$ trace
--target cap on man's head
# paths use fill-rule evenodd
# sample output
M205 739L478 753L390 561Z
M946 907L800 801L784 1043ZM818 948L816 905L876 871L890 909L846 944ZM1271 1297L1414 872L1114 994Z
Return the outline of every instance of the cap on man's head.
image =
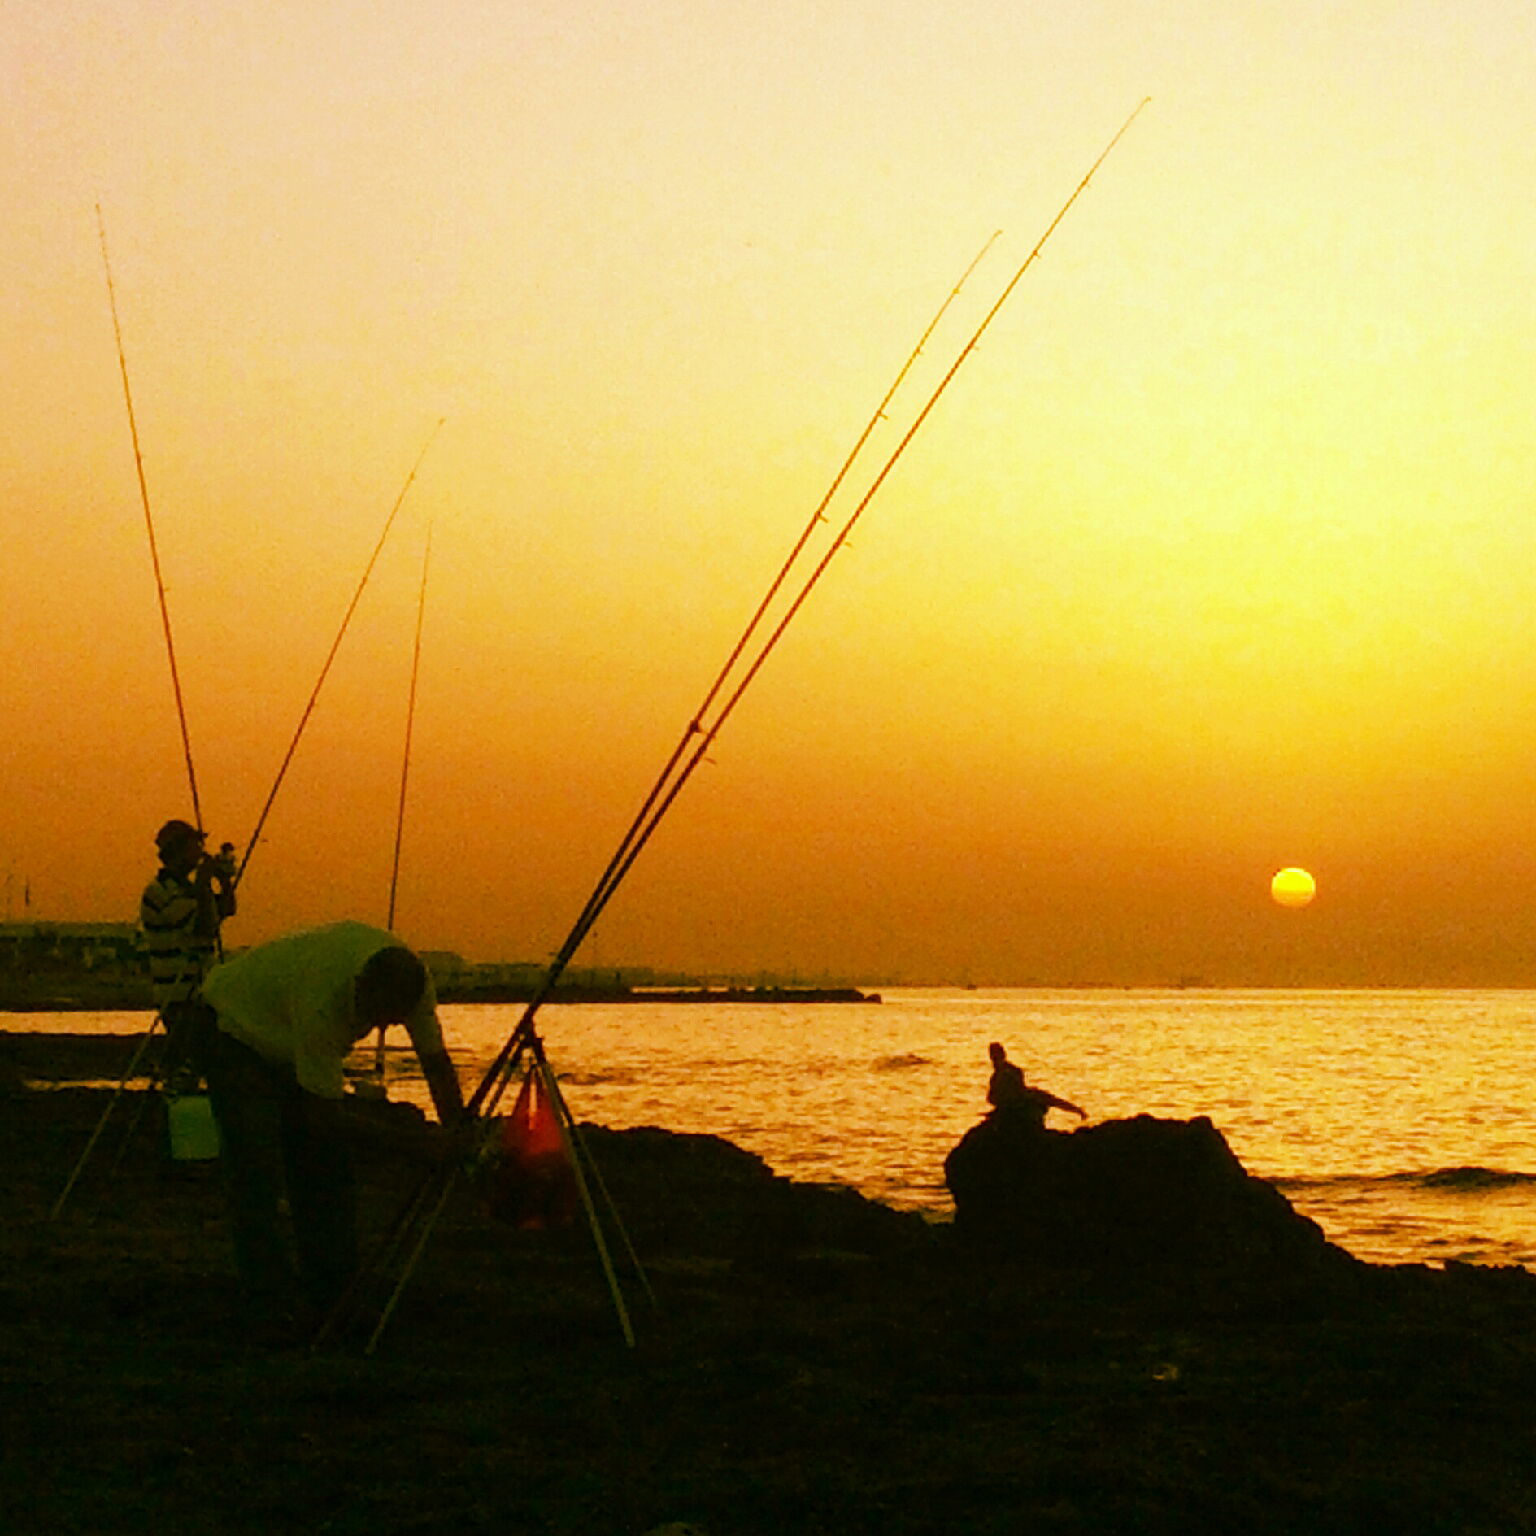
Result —
M189 838L200 841L206 838L206 833L184 820L172 819L164 824L156 834L155 841L158 848L163 849L175 843Z

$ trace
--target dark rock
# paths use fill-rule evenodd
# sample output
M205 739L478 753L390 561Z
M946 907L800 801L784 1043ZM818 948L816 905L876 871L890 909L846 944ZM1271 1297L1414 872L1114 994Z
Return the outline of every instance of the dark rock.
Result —
M887 1536L1235 1532L1250 1536L1536 1532L1530 1403L1536 1379L1536 1277L1511 1269L1358 1266L1374 1284L1322 1285L1298 1267L1289 1286L1229 1284L1229 1269L1169 1268L1127 1285L1116 1270L981 1263L851 1194L792 1183L718 1138L582 1128L655 1286L656 1306L631 1291L625 1257L614 1255L633 1308L637 1347L626 1348L588 1228L528 1233L491 1221L466 1185L450 1199L379 1350L270 1351L243 1332L216 1168L188 1163L166 1179L147 1123L118 1159L119 1119L60 1219L48 1215L109 1095L65 1085L0 1104L0 1393L5 1531L145 1536L258 1536L285 1529L414 1536L427 1532L637 1533L684 1519L720 1536L840 1533ZM1090 1161L1122 1142L1117 1177L1135 1181L1127 1160L1192 1153L1189 1188L1235 1177L1223 1143L1203 1126L1140 1121L1059 1138ZM387 1139L357 1161L367 1235L380 1238L421 1181L419 1164L387 1155ZM355 1120L410 1127L416 1116L357 1106ZM28 1066L28 1081L74 1080Z
M651 1126L618 1130L585 1124L581 1129L588 1152L599 1168L635 1242L644 1251L670 1251L754 1261L810 1252L838 1252L890 1256L927 1248L932 1233L919 1214L891 1209L842 1186L800 1183L775 1173L761 1157L716 1136L678 1133Z
M26 1088L15 1051L6 1041L0 1038L0 1099L19 1096Z
M945 1161L945 1176L956 1206L956 1235L977 1250L1049 1264L1109 1266L1180 1265L1260 1271L1272 1275L1356 1262L1328 1242L1315 1222L1296 1213L1278 1189L1247 1173L1208 1117L1179 1121L1144 1116L1106 1122L1068 1134L1041 1129L1030 1117L999 1109L966 1133Z

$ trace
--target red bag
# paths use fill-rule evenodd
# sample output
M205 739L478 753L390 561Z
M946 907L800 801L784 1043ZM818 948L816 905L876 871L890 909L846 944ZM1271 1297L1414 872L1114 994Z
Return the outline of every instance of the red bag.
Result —
M526 1231L568 1224L574 1219L579 1199L575 1175L562 1135L559 1117L538 1066L529 1069L512 1110L501 1122L500 1143L489 1188L489 1203L492 1214Z

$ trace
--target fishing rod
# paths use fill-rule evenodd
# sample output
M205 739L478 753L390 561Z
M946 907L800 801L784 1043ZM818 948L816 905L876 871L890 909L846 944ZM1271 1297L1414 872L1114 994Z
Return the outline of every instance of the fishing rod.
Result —
M397 515L429 449L445 420L439 419L434 425L392 507L328 654L249 842L231 880L232 887L239 883L254 849L350 622ZM144 1052L164 1018L157 1012L98 1122L50 1213L51 1219L57 1219L67 1202L129 1081L137 1071ZM164 586L160 584L160 595L168 645L170 641L169 619L166 613ZM201 819L194 780L192 789L195 813L200 824ZM181 716L184 743L187 737L184 709ZM187 761L190 776L192 766L189 746ZM177 703L181 710L181 692L177 685ZM419 655L420 621L418 616L417 646ZM150 533L152 551L155 547L152 523ZM413 665L412 693L414 702L415 673ZM150 507L145 493L145 509L147 518ZM159 582L159 563L156 555L155 570ZM175 678L175 658L172 650L172 671ZM140 486L145 486L140 462ZM135 430L135 453L138 458L137 434ZM392 888L391 899L391 918L394 897ZM126 367L123 381L127 389ZM405 784L402 779L402 805ZM109 268L108 283L110 293L111 281ZM398 868L398 830L396 859ZM130 423L133 417L130 400Z
M385 928L392 932L394 925L404 826L423 625L432 539L432 526L429 522L426 538L419 591L398 802L389 899ZM384 1069L386 1026L379 1025L376 1038L375 1076L382 1081Z
M701 711L690 723L681 748L674 755L636 822L555 961L563 968L588 933L750 685L888 477L946 390L1060 224L1151 98L1144 98L1131 112L1068 197L954 359L874 479L710 723L704 725ZM546 980L520 1020L519 1028L531 1026L533 1017L554 987ZM783 582L782 571L749 628L749 635ZM500 1094L483 1080L472 1104L483 1097L494 1101ZM745 649L745 638L733 652L725 672L738 661ZM689 741L694 741L692 754L678 766ZM812 519L812 526L819 521L830 494ZM803 535L793 554L798 555L809 535ZM496 1074L495 1062L486 1077Z
M428 575L431 551L432 529L429 523L425 546L419 592L408 698L408 704L399 793L389 900L385 927L392 931L394 925L409 771Z
M433 426L386 518L385 523L340 625L280 766L275 780L235 872L233 883L237 886L246 869L346 632L398 513L436 436L445 422L441 417Z
M1054 232L1151 98L1144 98L1128 116L1072 192L967 341L836 536L711 723L703 723L708 704L691 720L677 749L532 1000L465 1107L467 1120L478 1123L490 1115L525 1050L542 1059L533 1019L569 961L786 630L945 391ZM368 1268L378 1275L404 1251L408 1256L367 1346L371 1350L411 1275L460 1168L452 1156L429 1174L400 1214ZM712 704L784 579L791 557L707 697ZM319 1340L333 1335L356 1304L364 1275L362 1271L320 1329ZM821 520L829 494L811 520L811 529ZM693 754L673 773L696 737ZM797 557L809 535L808 531L794 548Z
M877 426L886 418L887 408L961 290L1001 235L1000 229L990 235L940 304L849 451L693 714L548 970L540 988L520 1022L528 1025L561 977L649 834L647 823L669 785L691 741L706 731L703 721L732 674L818 527L826 521L826 512Z
M538 1008L549 996L610 894L620 868L646 830L646 822L694 736L703 730L702 722L818 526L825 520L825 511L947 310L1001 232L993 232L944 299L855 442L693 715L525 1012L466 1106L466 1116L476 1124L487 1118L526 1054L532 1054L536 1069L543 1073L557 1116L627 1341L633 1344L633 1335L582 1166L585 1149L531 1024ZM315 1342L322 1343L344 1326L365 1280L405 1256L401 1277L385 1304L366 1349L371 1353L451 1191L452 1177L442 1181L434 1169L398 1214L390 1230L321 1327ZM612 1210L612 1204L595 1163L590 1165L592 1180ZM629 1245L621 1223L617 1223L621 1238Z
M186 709L142 453L119 314L102 207L98 201L95 206L98 235L132 447L180 733L195 826L202 826L201 806ZM165 1018L158 1008L96 1123L50 1212L50 1220L58 1219L91 1158L95 1148ZM139 1115L155 1085L158 1068L151 1072L145 1100L140 1102ZM178 987L190 977L189 961L171 985ZM136 1114L123 1141L125 1146L139 1120Z
M1029 268L1035 263L1048 240L1106 159L1151 99L1145 97L1127 118L1055 216L947 370L764 643L708 729L703 731L692 755L680 769L666 795L657 804L643 832L622 862L587 925L588 929L714 741L741 698L837 554L841 551L863 514L960 369Z
M434 425L392 507L340 626L280 767L276 778L242 857L233 872L230 882L231 889L238 885L253 852L330 669L377 560L401 506L434 439L445 422L440 418ZM106 1123L118 1096L135 1069L143 1050L160 1019L158 1015L108 1106L98 1126L53 1210L53 1216L58 1215ZM383 1051L383 1031L381 1027L378 1045L379 1071L382 1075ZM397 825L395 860L396 876L398 872L400 831ZM415 666L413 661L410 707L414 708ZM400 813L403 821L405 784L402 776ZM201 817L197 809L197 795L194 781L193 790L194 809L200 825ZM390 902L390 919L392 923L394 903L394 887L392 883ZM418 614L416 643L418 659L420 640L420 618ZM182 725L184 740L186 735L185 716L183 712ZM161 590L162 613L165 605L163 584ZM409 722L407 732L407 758L409 751ZM188 768L191 772L190 747L188 749ZM168 617L166 631L168 644L170 637ZM424 602L425 574L424 569L422 602ZM177 699L180 708L180 692L178 686ZM140 468L141 488L144 477ZM151 544L153 549L153 532L151 528ZM173 675L176 667L172 656ZM147 498L144 509L148 515ZM159 569L157 560L156 564L157 580Z
M241 861L231 883L237 884L253 851L267 816L275 799L326 677L396 516L437 433L445 422L440 418L426 440L393 506L333 643L280 769L276 780ZM129 1080L136 1072L143 1053L161 1020L161 1016L157 1014L111 1099L52 1210L52 1218L58 1216L72 1191ZM410 710L414 711L416 668L419 659L421 620L419 608L416 635L416 651L413 661ZM394 874L398 876L400 827L403 823L405 780L402 773L400 819L397 825ZM382 1075L383 1049L383 1032L381 1028L378 1043L378 1072ZM392 880L389 923L392 927L396 891ZM423 565L421 604L425 601L426 569ZM408 717L406 749L407 762L409 756L410 726ZM430 552L430 530L427 547ZM162 588L162 609L164 605L164 593ZM197 799L194 784L194 805ZM183 716L183 730L185 734L185 721Z
M993 231L942 302L856 440L713 681L623 838L571 931L578 945L563 946L555 960L557 980L606 903L608 890L652 810L682 758L691 739L704 729L701 723L739 661L819 525L825 522L825 513L878 424L886 418L886 410L954 300L999 237L1002 231Z
M144 467L117 305L102 208L98 202L95 207L100 245L136 469L154 576L190 791L195 827L203 824L188 724L156 534Z

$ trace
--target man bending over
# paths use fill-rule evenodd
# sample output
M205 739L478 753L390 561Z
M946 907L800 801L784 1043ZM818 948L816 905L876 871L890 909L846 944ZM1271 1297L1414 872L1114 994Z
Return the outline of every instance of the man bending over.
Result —
M205 1031L203 1067L221 1137L228 1210L237 1267L257 1324L276 1328L298 1323L299 1288L310 1306L323 1312L339 1297L356 1269L358 1258L356 1185L342 1119L345 1060L355 1044L381 1026L404 1024L417 1054L440 1122L451 1126L464 1112L461 1088L443 1042L432 981L420 959L386 930L348 921L289 935L249 950L209 971L201 991L215 1026Z

